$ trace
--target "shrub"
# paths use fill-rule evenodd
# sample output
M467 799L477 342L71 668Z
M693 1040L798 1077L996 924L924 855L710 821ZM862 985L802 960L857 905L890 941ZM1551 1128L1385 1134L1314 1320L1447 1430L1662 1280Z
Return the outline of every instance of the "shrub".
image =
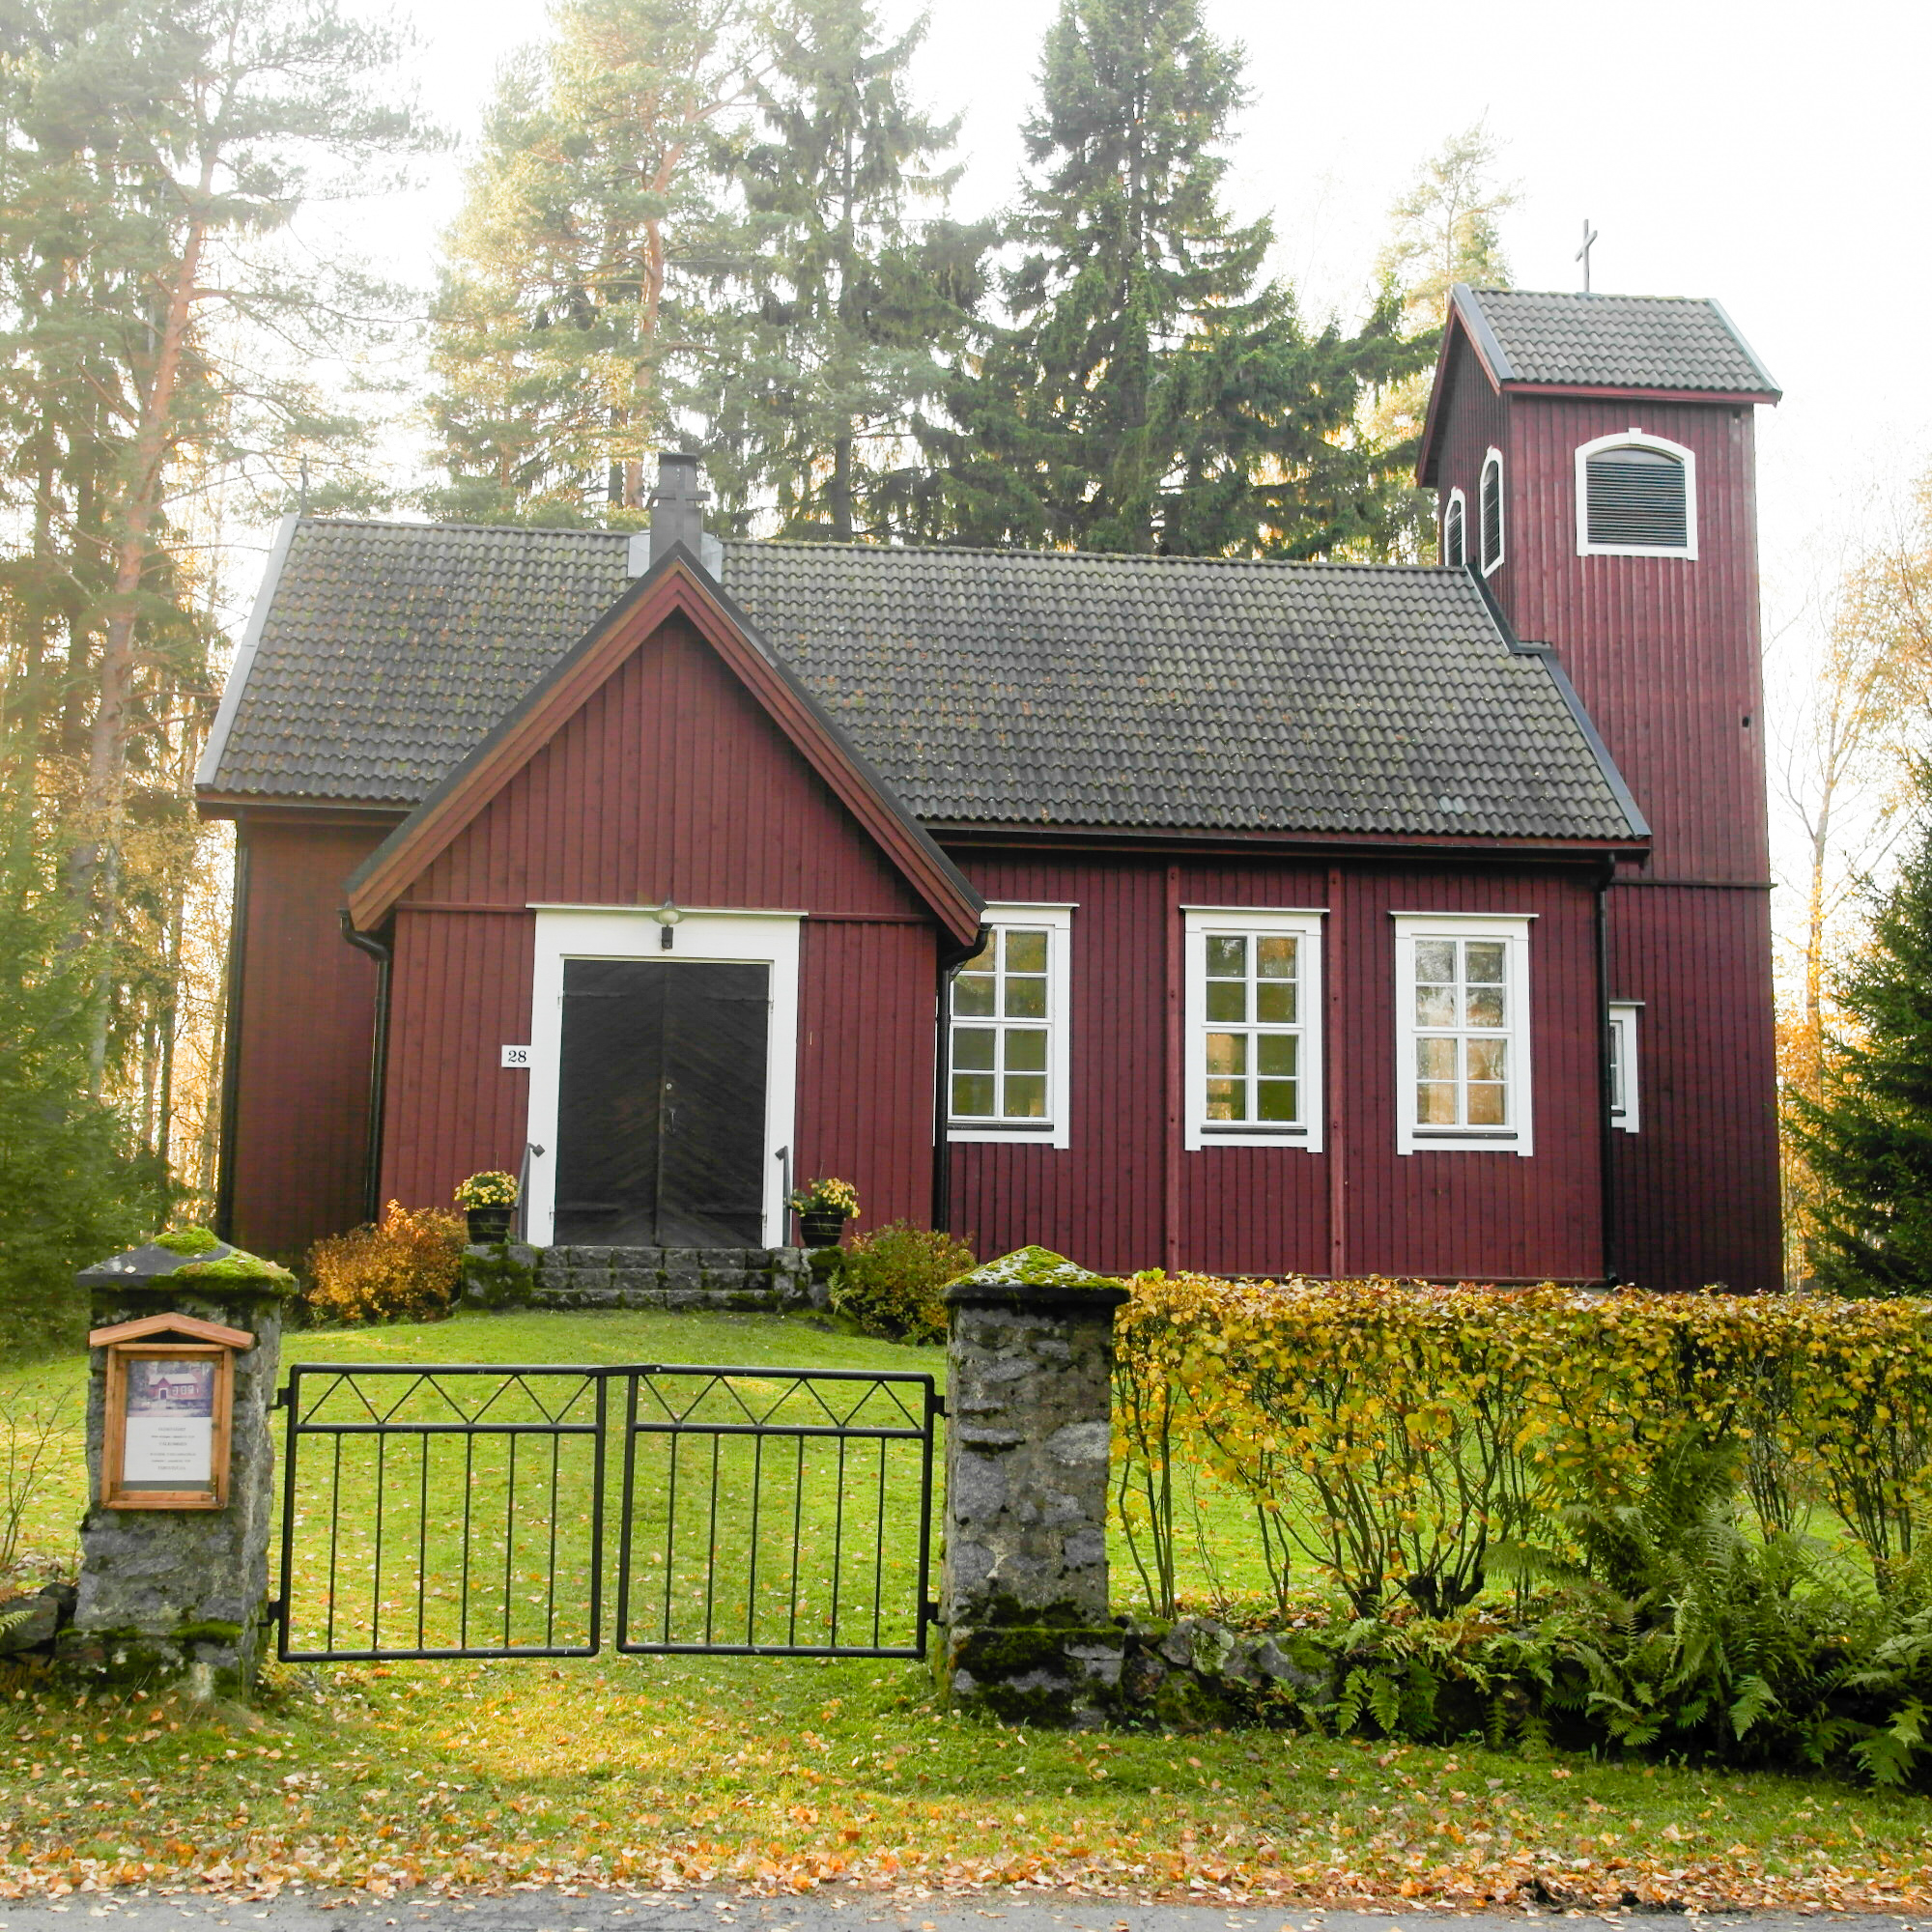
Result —
M377 1321L431 1321L448 1314L460 1281L465 1231L461 1217L436 1208L407 1209L392 1200L380 1223L317 1241L308 1254L306 1305L315 1319L352 1322Z
M1321 1724L1420 1738L1456 1737L1476 1722L1492 1736L1713 1755L1730 1762L1835 1764L1887 1783L1926 1776L1932 1747L1932 1303L1436 1288L1388 1282L1274 1285L1148 1274L1118 1317L1114 1415L1117 1512L1155 1613L1175 1614L1185 1500L1207 1496L1191 1527L1217 1603L1231 1596L1214 1568L1245 1522L1248 1548L1233 1557L1267 1579L1266 1616L1325 1635L1331 1693L1306 1714ZM1347 1605L1310 1614L1308 1584ZM1205 1516L1224 1534L1220 1552L1199 1532ZM1300 1572L1302 1602L1290 1613L1290 1580Z
M1521 1571L1524 1562L1573 1563L1602 1581L1608 1545L1585 1548L1585 1520L1611 1521L1705 1459L1715 1459L1726 1512L1753 1519L1760 1539L1792 1531L1819 1502L1839 1516L1881 1591L1912 1560L1932 1490L1932 1308L1920 1301L1845 1302L1814 1297L1572 1293L1561 1290L1436 1289L1387 1282L1275 1285L1143 1274L1117 1324L1116 1500L1156 1612L1173 1614L1177 1475L1231 1490L1254 1513L1256 1551L1281 1603L1293 1565L1301 1562L1367 1617L1406 1596L1424 1614L1442 1615L1471 1602L1494 1573Z
M884 1225L857 1237L845 1250L831 1293L834 1308L860 1322L869 1333L919 1343L943 1341L947 1331L947 1314L939 1293L946 1283L976 1264L971 1247L948 1234L900 1221Z

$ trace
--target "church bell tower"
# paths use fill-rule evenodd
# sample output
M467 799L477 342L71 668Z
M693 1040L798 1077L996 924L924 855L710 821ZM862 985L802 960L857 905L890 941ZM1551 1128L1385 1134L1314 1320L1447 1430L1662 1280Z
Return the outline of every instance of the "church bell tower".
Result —
M1553 647L1652 828L1651 851L1605 878L1610 1255L1616 1276L1657 1290L1764 1290L1780 1284L1781 1261L1754 472L1754 411L1780 395L1768 372L1716 301L1458 288L1454 291L1418 475L1438 493L1441 561L1478 577L1519 638Z

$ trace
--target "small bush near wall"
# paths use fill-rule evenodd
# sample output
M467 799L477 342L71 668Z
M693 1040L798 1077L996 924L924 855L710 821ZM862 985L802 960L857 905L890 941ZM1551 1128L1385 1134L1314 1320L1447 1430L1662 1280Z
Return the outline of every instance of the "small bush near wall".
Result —
M938 1293L947 1282L976 1265L971 1247L948 1234L895 1221L855 1238L842 1252L831 1293L835 1310L858 1321L867 1332L916 1343L943 1342L947 1332L947 1312Z
M350 1322L440 1320L448 1313L459 1286L465 1233L462 1217L437 1208L407 1209L391 1201L379 1224L318 1241L310 1250L303 1272L308 1284L304 1299L311 1319Z
M1294 1703L1321 1723L1417 1737L1467 1730L1707 1752L1741 1761L1844 1761L1887 1781L1919 1774L1932 1745L1932 1303L1765 1297L1610 1295L1364 1284L1241 1284L1142 1275L1118 1321L1115 1502L1149 1609L1165 1620L1193 1593L1226 1625L1295 1633ZM1150 1648L1151 1677L1180 1662Z

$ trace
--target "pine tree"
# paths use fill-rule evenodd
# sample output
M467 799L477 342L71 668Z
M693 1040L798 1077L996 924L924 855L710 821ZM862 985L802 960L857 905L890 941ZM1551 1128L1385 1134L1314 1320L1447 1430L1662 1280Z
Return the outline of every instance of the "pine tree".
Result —
M725 168L762 59L756 0L562 0L553 43L511 64L498 87L462 213L446 241L446 263L433 316L432 361L440 384L430 409L450 481L429 499L437 513L476 520L638 522L645 500L644 456L671 428L678 390L709 359L704 295L719 267Z
M1827 1054L1821 1101L1787 1093L1788 1117L1817 1192L1809 1243L1810 1269L1827 1290L1858 1297L1932 1293L1932 817L1877 907L1866 949L1840 976L1835 995L1842 1024ZM1922 810L1932 810L1932 772L1922 765L1918 778Z
M1391 233L1377 265L1382 289L1400 299L1404 331L1419 346L1426 344L1431 366L1436 360L1454 284L1509 287L1510 273L1499 234L1499 217L1520 199L1516 187L1496 181L1499 146L1481 120L1450 138L1421 168L1414 183L1390 210ZM1375 393L1361 420L1369 442L1379 447L1418 446L1433 385L1431 369L1426 368ZM1396 500L1388 554L1411 560L1433 560L1435 553L1435 493L1411 488Z
M889 40L869 0L785 0L769 20L769 62L758 87L758 122L732 164L745 208L737 257L720 279L715 375L693 387L710 474L726 517L743 526L759 511L775 507L778 534L847 541L890 535L905 526L923 482L913 424L922 406L935 404L984 288L982 262L995 230L918 214L943 206L959 170L942 164L958 125L934 123L911 102L907 73L924 24Z
M954 426L928 426L926 444L944 471L928 521L932 533L966 542L1037 544L1136 552L1308 556L1377 545L1407 451L1369 448L1352 429L1365 391L1408 374L1427 353L1402 338L1395 299L1379 301L1361 331L1305 327L1290 291L1264 275L1271 223L1234 224L1222 205L1227 128L1245 99L1239 52L1204 29L1198 0L1064 0L1045 43L1015 238L1025 253L1004 281L1010 326L993 332L948 398Z

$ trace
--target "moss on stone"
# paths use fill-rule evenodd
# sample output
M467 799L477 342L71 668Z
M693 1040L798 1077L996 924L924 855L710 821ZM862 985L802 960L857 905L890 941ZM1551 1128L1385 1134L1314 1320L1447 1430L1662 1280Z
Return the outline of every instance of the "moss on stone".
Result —
M185 1257L204 1256L223 1244L211 1230L198 1225L191 1224L156 1236L153 1245Z
M983 1264L954 1278L946 1288L1044 1287L1064 1290L1098 1292L1122 1288L1117 1279L1096 1274L1040 1245L1031 1245Z
M293 1288L296 1279L291 1270L248 1253L238 1250L213 1260L190 1262L175 1271L175 1279L193 1281L235 1281L243 1280L267 1282L284 1288Z
M168 1634L168 1640L179 1643L207 1643L239 1644L243 1634L243 1626L235 1622L211 1619L179 1625Z

